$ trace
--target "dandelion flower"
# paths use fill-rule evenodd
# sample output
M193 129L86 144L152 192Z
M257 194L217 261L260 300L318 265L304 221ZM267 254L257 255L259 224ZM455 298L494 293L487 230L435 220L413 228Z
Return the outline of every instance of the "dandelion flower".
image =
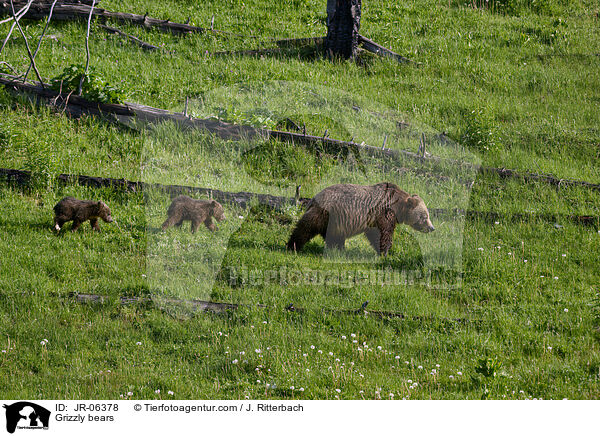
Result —
M329 356L333 356L333 352L329 352L329 354L328 352Z
M335 389L337 393L341 393L341 389L337 388Z
M347 337L344 335L342 335L341 338L343 340L345 340Z
M304 392L305 389L302 387L300 388L299 389L300 392Z
M142 344L142 342L138 342L140 341L136 342L136 345L141 346Z
M169 390L168 392L168 396L169 395L173 396L174 394L174 392Z
M568 311L567 307L566 309L565 307L564 312L567 313Z
M423 369L423 367L424 366L420 365L416 368L421 369Z
M238 359L234 359L232 362L232 364L238 364Z
M294 386L290 386L291 391L292 390L295 390L295 387Z
M462 376L462 372L460 370L459 372L458 370L457 375Z
M156 389L154 392L156 393L154 394L160 394L161 390L160 392L160 389Z
M316 346L312 345L309 347L314 350L316 348L314 347Z
M350 336L353 338L357 337L356 336L356 334L352 333Z
M127 395L128 396L133 396L133 393L132 392L128 392Z

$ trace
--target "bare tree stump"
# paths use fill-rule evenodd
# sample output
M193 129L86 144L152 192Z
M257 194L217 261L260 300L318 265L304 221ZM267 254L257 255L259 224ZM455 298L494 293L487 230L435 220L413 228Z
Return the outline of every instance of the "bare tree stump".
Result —
M331 57L337 57L345 59L354 58L358 51L361 10L361 0L328 0L327 5L327 21L328 31L325 43L326 54Z

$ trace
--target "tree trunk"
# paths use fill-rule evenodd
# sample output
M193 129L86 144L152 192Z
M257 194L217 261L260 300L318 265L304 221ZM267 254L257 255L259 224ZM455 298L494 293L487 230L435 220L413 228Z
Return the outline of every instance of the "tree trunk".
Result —
M356 56L358 47L361 11L361 0L327 0L327 22L328 30L325 45L327 55L331 57L339 57L345 59L353 58Z

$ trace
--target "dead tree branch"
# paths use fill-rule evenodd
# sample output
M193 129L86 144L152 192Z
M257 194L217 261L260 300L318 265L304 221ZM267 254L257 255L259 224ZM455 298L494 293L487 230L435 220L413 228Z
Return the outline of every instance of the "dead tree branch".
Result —
M36 50L33 55L34 60L41 46L43 38L50 22L55 4L59 0L54 0L50 9L50 10L47 21L39 40ZM24 76L23 81L25 81L31 69L32 65L31 62Z
M29 58L35 72L43 88L44 86L43 81L39 72L35 64L35 61L31 52L28 42L28 40L19 22L19 18L16 15L14 8L13 0L10 0L12 14L16 24L25 42L26 47Z
M125 38L134 43L140 47L145 50L152 51L157 51L162 49L157 46L147 43L136 37L128 34L116 28L108 26L101 24L97 24L100 28L110 33L119 35Z
M86 37L86 64L84 73L80 80L78 91L78 95L81 96L82 92L83 83L88 73L89 67L90 56L89 47L89 38L91 23L92 16L96 0L93 0L92 4L90 8L88 19Z

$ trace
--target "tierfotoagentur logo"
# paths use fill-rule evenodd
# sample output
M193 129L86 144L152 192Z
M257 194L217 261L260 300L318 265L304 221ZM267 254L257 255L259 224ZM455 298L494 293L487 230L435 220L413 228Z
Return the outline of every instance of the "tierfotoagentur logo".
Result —
M4 405L6 417L6 428L9 433L14 433L16 429L26 429L30 430L43 429L48 429L51 412L43 407L31 402L22 401L8 405Z

